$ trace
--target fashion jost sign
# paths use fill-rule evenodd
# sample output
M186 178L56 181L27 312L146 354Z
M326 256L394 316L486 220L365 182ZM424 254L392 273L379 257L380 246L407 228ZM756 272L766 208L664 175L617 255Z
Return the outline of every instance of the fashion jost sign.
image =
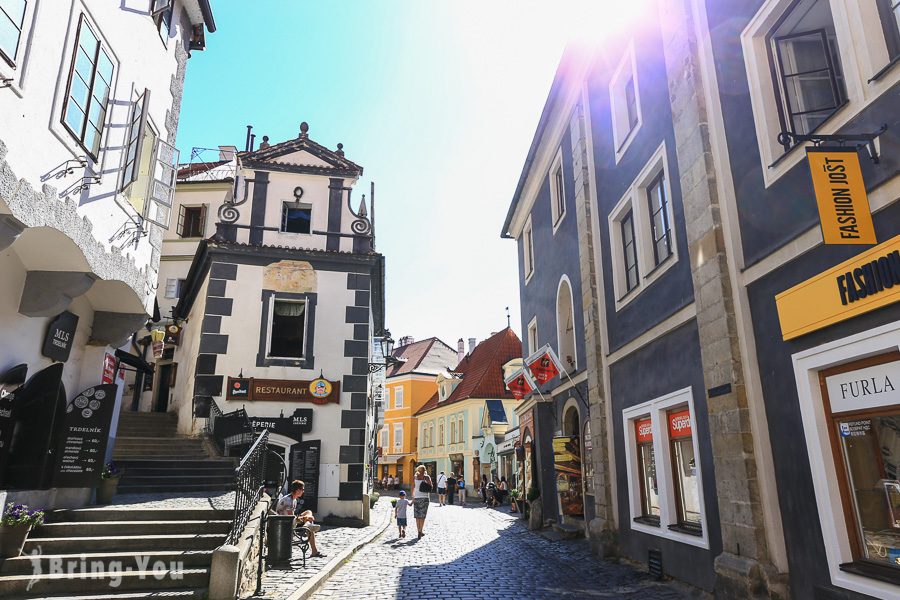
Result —
M854 148L812 147L807 149L807 153L821 224L825 244L866 244L871 245L877 243L859 160L858 151Z

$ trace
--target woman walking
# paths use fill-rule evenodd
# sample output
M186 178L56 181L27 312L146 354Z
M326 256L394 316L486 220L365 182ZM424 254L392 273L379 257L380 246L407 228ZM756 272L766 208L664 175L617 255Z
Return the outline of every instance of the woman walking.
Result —
M424 535L423 529L429 505L430 497L430 492L433 490L431 477L426 473L426 469L424 465L419 465L416 469L414 479L413 501L414 515L416 522L418 533L418 538L421 539Z

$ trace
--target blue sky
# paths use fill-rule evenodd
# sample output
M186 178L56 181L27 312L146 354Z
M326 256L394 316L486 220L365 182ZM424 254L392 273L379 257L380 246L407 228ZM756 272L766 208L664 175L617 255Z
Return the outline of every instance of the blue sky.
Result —
M274 143L297 136L301 120L310 123L309 137L333 149L341 141L348 157L366 169L354 198L376 181L376 248L386 256L387 306L386 322L395 338L437 336L453 346L459 337L483 339L506 325L505 307L509 305L514 329L520 333L516 243L498 236L568 33L563 10L547 11L543 2L438 2L415 0L356 0L330 2L258 0L254 2L213 2L218 31L207 36L207 51L195 53L189 62L178 140L184 163L193 148L231 144L243 148L247 124L253 124L258 143L265 134Z

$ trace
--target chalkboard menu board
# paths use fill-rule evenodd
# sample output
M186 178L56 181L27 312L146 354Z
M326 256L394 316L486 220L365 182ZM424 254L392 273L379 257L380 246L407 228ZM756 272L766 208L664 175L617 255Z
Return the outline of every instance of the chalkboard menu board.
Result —
M302 480L304 484L303 508L317 513L318 484L321 446L321 440L313 440L296 444L291 447L291 462L290 466L291 480Z
M95 487L99 482L109 437L116 396L117 386L113 384L106 384L92 387L80 393L67 405L64 424L60 438L56 473L54 484L58 487Z

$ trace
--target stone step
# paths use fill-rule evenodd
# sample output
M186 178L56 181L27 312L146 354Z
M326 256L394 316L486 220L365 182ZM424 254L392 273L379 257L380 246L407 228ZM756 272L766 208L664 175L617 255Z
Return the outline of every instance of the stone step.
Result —
M210 457L205 458L198 458L179 460L162 460L150 458L146 459L128 459L117 461L117 465L121 468L129 469L138 468L176 468L187 469L200 468L223 468L227 467L233 469L237 467L238 463L237 458Z
M139 437L162 438L168 439L177 435L177 431L174 427L170 429L148 429L144 428L138 429L132 429L124 430L120 428L117 432L117 440L120 435L123 437Z
M144 571L88 573L76 578L66 573L31 575L14 575L0 578L0 597L16 594L27 594L32 595L62 593L107 593L120 590L158 590L208 587L209 579L209 569L200 568L175 571Z
M220 466L215 465L209 466L200 466L182 467L178 466L160 467L152 467L128 466L124 476L130 479L134 477L165 476L164 477L184 475L213 476L217 476L234 477L235 467L230 464Z
M234 490L233 480L228 484L221 483L213 484L192 484L188 483L184 484L131 484L123 479L119 484L117 489L119 494L140 493L161 493L194 492L225 492Z
M207 455L199 453L191 453L176 449L170 451L166 450L146 451L141 452L131 451L114 451L113 458L117 463L121 460L163 459L168 460L200 460Z
M180 551L171 550L144 553L118 552L41 555L21 556L0 561L0 575L13 575L32 574L36 572L49 573L54 569L62 568L64 572L68 572L71 564L74 572L79 573L97 570L109 571L115 569L121 571L130 570L153 570L157 564L163 564L167 568L207 568L211 563L213 550Z
M39 526L29 534L29 538L39 538L89 537L96 536L103 537L176 534L211 534L218 533L227 534L230 530L231 520L209 520L143 521L125 520L127 521L77 522L68 522L50 523Z
M190 484L203 485L208 485L218 484L226 487L234 484L234 474L216 475L207 475L191 473L180 473L177 474L161 475L152 475L148 476L144 475L128 473L120 480L119 489L124 485L128 488L139 485L146 486L177 486Z
M43 554L69 554L81 552L122 552L129 551L146 552L158 550L212 550L224 543L226 534L173 534L169 535L107 536L44 538L28 538L22 553L29 554L37 551Z
M143 421L166 420L177 421L177 415L173 412L148 412L126 411L121 411L119 417L119 422L128 421Z
M7 600L159 600L163 597L167 600L205 600L209 594L207 588L196 588L192 589L172 589L161 591L145 591L107 592L95 594L82 594L74 595L70 593L43 595L12 596Z
M205 456L206 452L203 444L200 441L194 442L170 441L165 438L160 438L160 443L155 444L145 443L130 443L121 444L117 443L113 454L144 453L174 452L186 454L196 454L201 456Z
M90 508L58 510L50 511L45 514L46 523L77 522L117 521L167 521L190 520L230 520L233 516L233 511L229 509L195 508L187 509L152 509L130 508L88 507Z

